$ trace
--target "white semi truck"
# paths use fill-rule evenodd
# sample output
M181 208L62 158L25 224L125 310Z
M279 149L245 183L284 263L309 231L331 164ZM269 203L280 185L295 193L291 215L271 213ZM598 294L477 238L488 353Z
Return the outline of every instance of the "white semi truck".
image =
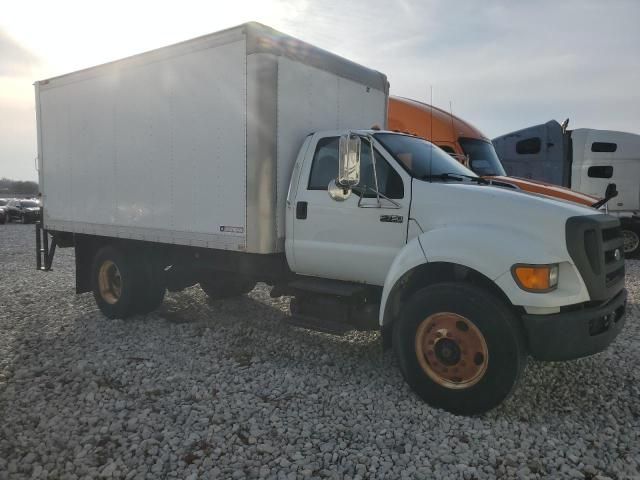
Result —
M607 189L611 183L615 184L618 194L607 203L608 214L620 217L626 257L640 258L640 135L617 131L584 128L568 130L568 118L562 125L554 120L506 134L493 139L494 146L508 175L541 181L570 188L575 191L598 197L605 197Z
M38 226L38 266L49 270L56 246L75 248L76 293L91 292L106 318L124 318L158 308L166 292L199 284L212 299L244 294L260 281L273 286L272 296L292 295L291 314L311 327L330 329L337 325L381 330L384 344L395 349L403 376L414 390L428 403L463 415L486 411L502 402L515 386L529 355L546 360L567 360L604 350L623 328L626 303L625 271L619 220L591 209L487 185L472 172L422 138L368 127L385 124L389 85L384 75L257 24L251 23L155 51L36 83L40 185L43 203L42 224Z

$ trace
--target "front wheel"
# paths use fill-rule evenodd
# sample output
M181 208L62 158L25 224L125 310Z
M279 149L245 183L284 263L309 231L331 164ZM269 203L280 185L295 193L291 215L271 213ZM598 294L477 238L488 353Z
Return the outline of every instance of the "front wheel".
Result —
M404 378L414 391L430 405L458 414L467 415L482 413L495 407L505 400L515 387L526 364L527 354L521 330L516 316L504 303L485 290L472 285L453 283L443 283L430 286L416 292L407 302L394 326L393 335L393 345Z

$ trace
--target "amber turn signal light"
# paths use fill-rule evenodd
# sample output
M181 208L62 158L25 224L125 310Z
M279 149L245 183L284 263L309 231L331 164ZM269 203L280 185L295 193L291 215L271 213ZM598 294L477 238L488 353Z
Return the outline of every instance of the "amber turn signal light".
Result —
M558 264L546 265L531 265L517 264L512 267L512 274L516 282L520 288L526 291L539 293L543 293L551 291L557 287L558 281Z

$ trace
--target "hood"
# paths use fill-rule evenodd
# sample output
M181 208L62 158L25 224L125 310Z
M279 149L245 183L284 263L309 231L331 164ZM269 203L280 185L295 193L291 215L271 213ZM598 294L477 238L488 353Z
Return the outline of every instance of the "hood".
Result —
M491 177L487 177L487 180L514 186L521 190L571 202L586 206L590 206L600 200L600 198L574 191L570 189L540 181L510 176L495 176Z
M414 179L411 213L411 217L415 219L423 231L456 225L462 226L469 231L473 231L473 226L479 226L478 231L485 229L516 231L531 239L537 239L544 245L556 245L562 249L566 247L565 226L568 218L576 216L602 214L594 209L544 196L506 188L471 183L445 182L430 183Z

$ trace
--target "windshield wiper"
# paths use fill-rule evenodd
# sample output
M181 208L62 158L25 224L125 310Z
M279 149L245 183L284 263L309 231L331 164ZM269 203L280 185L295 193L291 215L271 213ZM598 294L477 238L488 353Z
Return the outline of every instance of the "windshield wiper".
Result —
M488 185L490 182L485 179L481 177L457 173L445 173L434 175L425 175L420 179L425 180L439 179L442 180L450 180L463 181L465 178L483 185Z

